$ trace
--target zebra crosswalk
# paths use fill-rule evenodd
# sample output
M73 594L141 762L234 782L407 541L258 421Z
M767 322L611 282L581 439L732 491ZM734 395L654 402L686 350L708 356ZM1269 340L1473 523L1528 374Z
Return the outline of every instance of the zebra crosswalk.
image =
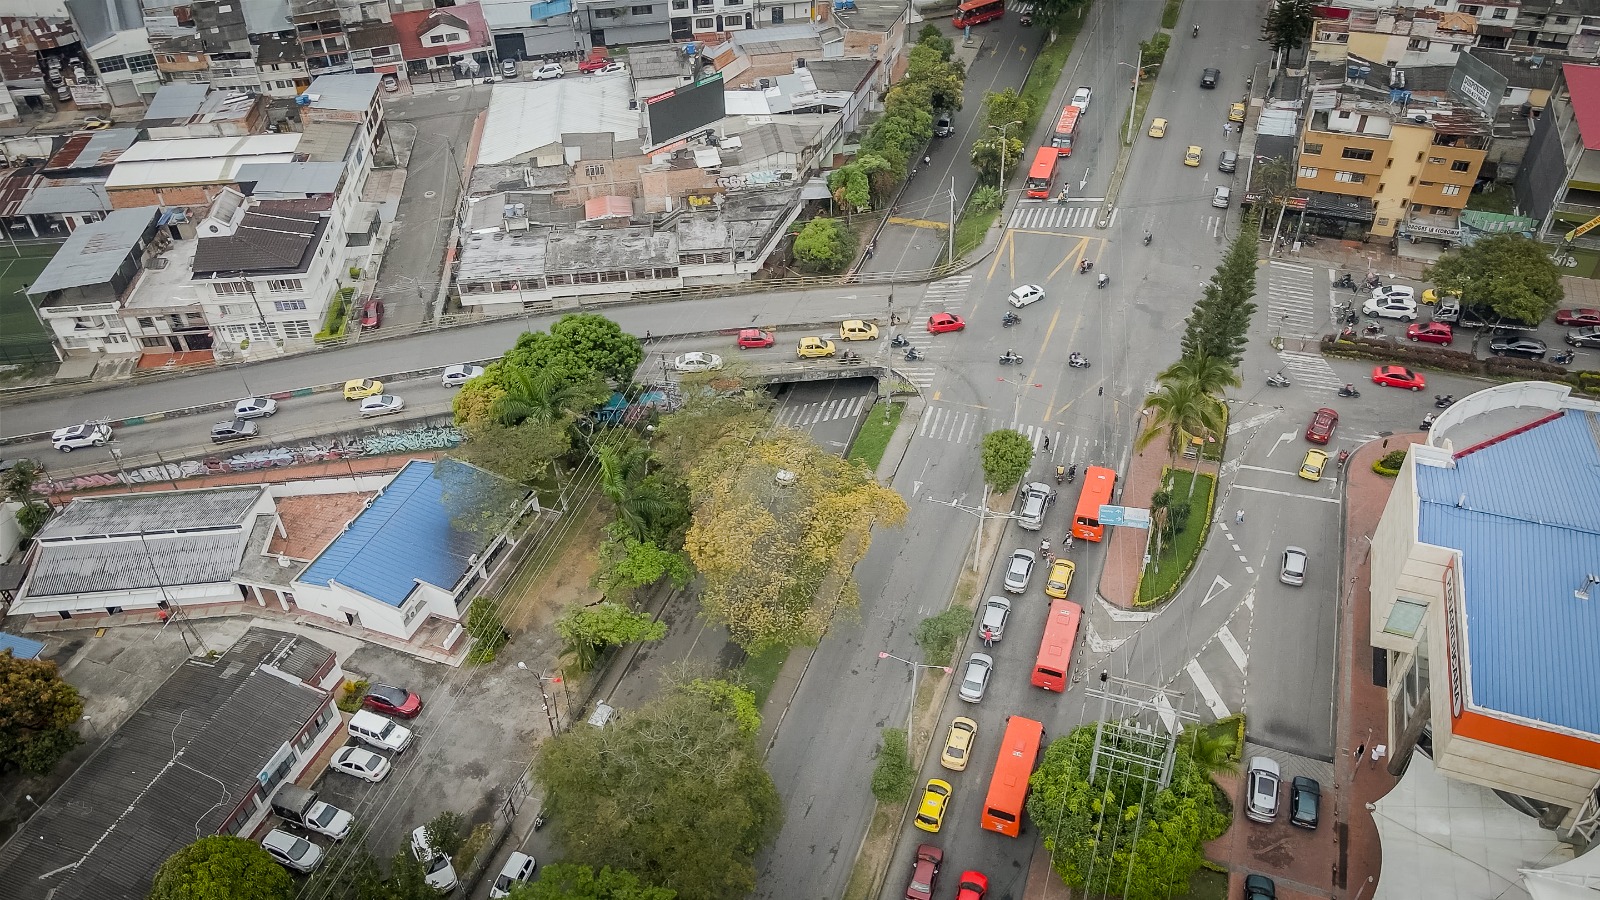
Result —
M1020 204L1013 212L1008 222L1008 228L1038 230L1061 229L1085 229L1094 227L1099 209L1098 202L1060 203L1047 202L1036 204Z
M1267 268L1267 322L1280 334L1286 336L1301 336L1315 340L1317 324L1322 318L1319 308L1317 269L1311 266L1282 260L1271 260ZM1345 383L1320 353L1287 349L1279 350L1280 363L1292 381L1304 388L1335 391Z
M871 398L858 394L854 396L836 398L780 408L775 415L776 424L794 428L804 428L824 422L858 416Z
M988 431L1004 428L1015 430L1025 435L1034 450L1036 461L1052 465L1072 462L1088 449L1088 439L1064 435L1060 429L1052 426L1014 421L1005 422L988 416L979 411L962 409L931 403L926 409L918 426L917 436L950 443L976 445Z

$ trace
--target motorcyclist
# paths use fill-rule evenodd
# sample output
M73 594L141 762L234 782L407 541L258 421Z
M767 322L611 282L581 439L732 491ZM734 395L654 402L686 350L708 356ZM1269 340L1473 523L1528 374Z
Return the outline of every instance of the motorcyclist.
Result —
M1014 360L1018 358L1017 354L1012 350L1008 349L1003 356L1004 359L1009 360Z
M1342 394L1349 395L1354 393L1353 383L1346 383L1342 390Z
M1103 287L1109 282L1109 276L1103 273L1100 273L1097 278L1097 287Z
M1192 28L1192 36L1197 37L1200 29L1198 24L1194 24Z

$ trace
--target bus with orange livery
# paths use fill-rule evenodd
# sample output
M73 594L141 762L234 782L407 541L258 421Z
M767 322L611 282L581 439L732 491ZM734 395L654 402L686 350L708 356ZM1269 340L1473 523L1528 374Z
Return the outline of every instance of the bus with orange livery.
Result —
M1072 654L1082 617L1082 608L1077 604L1063 599L1050 602L1047 621L1038 656L1031 678L1031 685L1055 692L1064 692L1070 672Z
M1051 138L1051 144L1060 156L1070 156L1082 112L1080 108L1069 104L1062 112Z
M1116 475L1111 469L1089 465L1085 470L1083 478L1084 482L1072 524L1072 535L1076 538L1099 542L1103 539L1105 528L1100 519L1100 507L1111 504Z
M1049 198L1057 161L1059 157L1058 151L1052 147L1044 147L1037 150L1026 181L1026 196L1030 198Z
M1005 10L1005 0L965 0L959 4L952 23L956 29L964 29L971 26L1001 18Z
M1044 743L1043 723L1018 716L1010 716L1007 722L994 772L982 812L982 829L1014 837L1019 835L1029 779L1035 767L1039 752Z

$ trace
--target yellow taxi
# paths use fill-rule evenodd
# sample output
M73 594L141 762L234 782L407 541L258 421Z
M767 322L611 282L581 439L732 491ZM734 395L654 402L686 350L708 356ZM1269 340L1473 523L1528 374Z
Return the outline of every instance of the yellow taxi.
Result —
M1075 563L1065 559L1057 559L1052 565L1046 580L1045 591L1047 596L1058 599L1066 599L1075 571Z
M344 385L343 392L344 398L348 400L358 400L382 394L384 389L383 383L372 379L348 380Z
M1423 292L1421 302L1426 305L1432 305L1436 304L1443 298L1449 297L1459 300L1463 294L1459 291L1430 288Z
M1168 120L1164 118L1159 117L1152 119L1148 132L1149 136L1155 138L1164 138L1168 125Z
M1186 150L1183 159L1184 165L1191 167L1200 167L1203 151L1199 145L1189 145Z
M862 320L847 320L841 323L839 337L843 341L876 340L879 335L878 325Z
M938 779L929 779L919 809L914 821L916 828L935 834L940 830L952 793L952 787L948 782Z
M1329 453L1318 449L1312 449L1307 452L1298 473L1299 477L1306 480L1315 482L1319 481L1329 459Z
M977 724L973 719L966 717L956 717L952 721L940 760L941 765L945 768L954 771L964 771L968 763L973 744L976 736Z
M797 358L825 358L834 356L836 352L835 344L831 341L820 337L801 337L797 349Z
M1231 104L1229 111L1228 120L1235 123L1241 123L1245 121L1246 113L1246 104L1241 102Z

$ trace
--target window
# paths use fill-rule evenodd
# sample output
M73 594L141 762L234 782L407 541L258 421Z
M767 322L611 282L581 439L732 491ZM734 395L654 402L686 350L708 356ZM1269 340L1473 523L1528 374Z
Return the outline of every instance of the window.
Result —
M1371 149L1351 147L1347 147L1342 150L1341 156L1345 159L1368 161L1372 160L1374 155Z
M604 175L605 169L603 165L595 164L585 165L584 174L589 177L596 177Z
M1456 160L1451 163L1451 171L1458 172L1464 173L1470 171L1470 163L1465 160Z
M629 10L632 15L652 15L654 9L653 5L633 5Z
M273 307L275 311L280 312L303 310L307 309L307 304L305 300L273 301Z
M771 22L775 25L784 23L784 13L782 7L774 7L771 11Z
M1460 195L1462 189L1462 185L1450 184L1441 185L1440 193L1444 196L1456 196Z
M1428 157L1428 163L1432 165L1442 165L1447 161L1443 158L1439 157Z
M112 56L114 57L99 58L95 59L95 65L102 73L120 71L124 71L128 69L127 61L121 56Z
M312 330L309 322L302 320L284 321L282 324L285 338L290 339L310 339L312 335Z
M723 6L738 6L743 5L744 0L723 0Z
M1571 18L1567 16L1557 16L1554 24L1560 25L1564 25L1569 24Z
M693 20L693 27L695 31L704 32L715 31L715 20L711 17L698 17Z
M1503 20L1507 18L1509 10L1506 8L1497 8L1492 11L1491 17L1492 19Z
M688 0L671 0L671 9L677 11L687 11L689 4Z
M1415 636L1424 618L1428 605L1422 601L1405 597L1397 597L1384 626L1383 632L1409 638Z
M268 289L272 292L283 292L298 291L302 289L302 282L298 279L274 279L268 281Z
M596 9L592 10L593 17L597 19L613 19L622 17L622 10L614 8L604 8L602 9Z
M442 35L430 35L428 39L428 44L443 44L447 42L446 36Z
M240 281L236 282L212 282L213 292L220 297L244 295L248 293L248 286L245 282Z
M1303 145L1302 152L1305 155L1320 155L1323 149L1323 145L1319 143L1308 143Z
M741 30L745 27L743 18L737 15L731 15L724 18L724 30L728 31Z
M151 329L155 327L154 321L153 317L138 317L136 320L138 327L142 329Z
M1364 183L1366 179L1366 175L1362 173L1340 172L1335 172L1335 182L1354 183Z
M1430 43L1426 39L1418 38L1413 38L1408 41L1408 50L1417 51L1425 51L1429 49Z
M157 67L153 54L146 53L127 57L128 68L134 73L138 73L155 71Z
M1314 167L1301 167L1299 171L1299 177L1302 178L1313 179L1318 177L1319 169Z
M1458 7L1460 12L1470 15L1475 16L1481 15L1483 9L1481 6L1471 5L1462 5Z

